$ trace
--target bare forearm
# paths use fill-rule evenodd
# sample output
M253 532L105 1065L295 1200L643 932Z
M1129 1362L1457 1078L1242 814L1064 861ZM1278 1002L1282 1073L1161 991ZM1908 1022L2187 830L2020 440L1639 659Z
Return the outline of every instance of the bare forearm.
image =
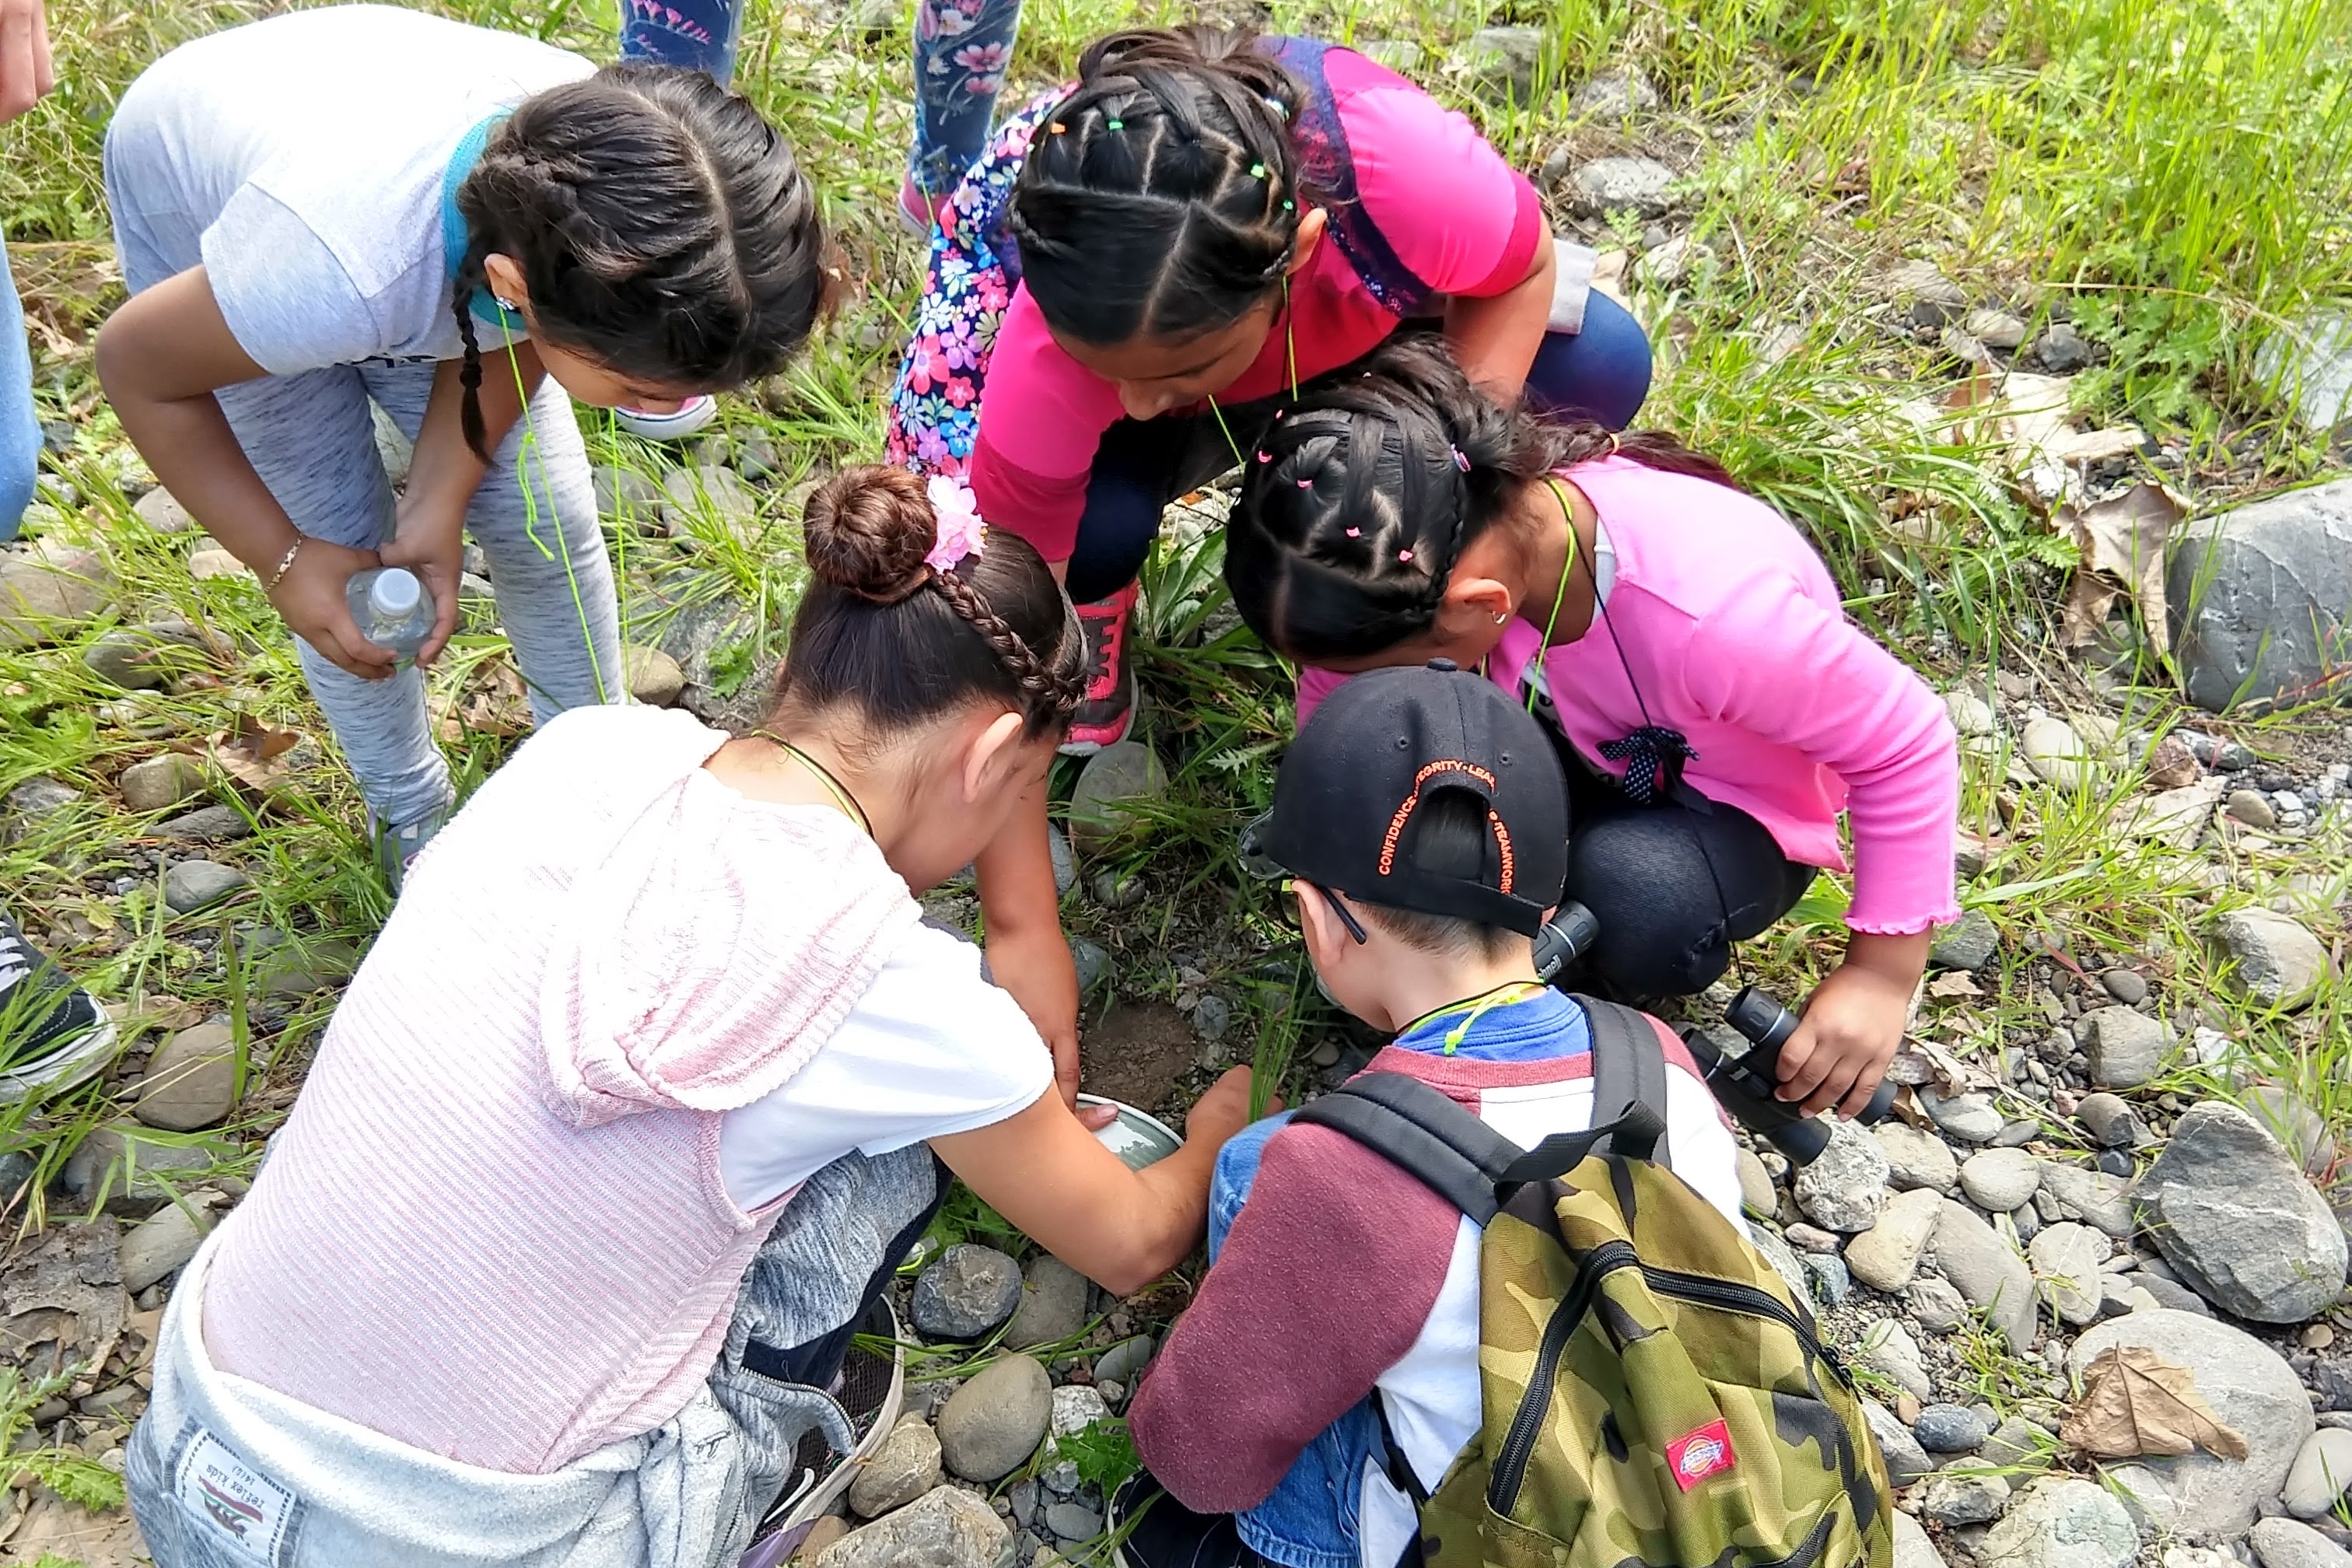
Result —
M1550 318L1556 268L1554 250L1548 235L1539 239L1536 258L1527 277L1505 293L1483 299L1455 298L1446 305L1444 333L1449 347L1470 379L1506 407L1518 402Z
M1891 934L1855 931L1850 936L1844 963L1866 969L1906 986L1914 985L1925 972L1933 932Z
M1058 898L1051 859L1046 788L1042 783L1021 799L999 833L975 858L974 867L986 934L990 941L1048 931L1058 933L1060 929Z

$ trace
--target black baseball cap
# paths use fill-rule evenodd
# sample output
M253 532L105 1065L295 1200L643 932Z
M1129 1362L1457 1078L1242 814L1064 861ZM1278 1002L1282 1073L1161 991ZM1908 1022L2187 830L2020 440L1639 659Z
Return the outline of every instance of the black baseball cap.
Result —
M1383 668L1343 683L1316 711L1280 764L1272 810L1244 835L1244 855L1259 864L1357 900L1417 913L1461 919L1534 936L1562 893L1567 867L1568 805L1560 763L1537 721L1486 679L1440 659L1426 667ZM1418 868L1412 853L1416 815L1445 791L1465 791L1482 803L1489 829L1477 877L1442 875Z

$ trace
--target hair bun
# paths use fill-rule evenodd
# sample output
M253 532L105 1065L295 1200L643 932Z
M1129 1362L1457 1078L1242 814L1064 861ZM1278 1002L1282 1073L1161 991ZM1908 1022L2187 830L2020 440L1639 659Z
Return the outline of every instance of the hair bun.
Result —
M824 583L864 600L887 605L908 597L929 581L926 558L937 540L937 520L921 479L895 466L866 465L845 468L823 482L807 499L803 522L803 552L811 571Z

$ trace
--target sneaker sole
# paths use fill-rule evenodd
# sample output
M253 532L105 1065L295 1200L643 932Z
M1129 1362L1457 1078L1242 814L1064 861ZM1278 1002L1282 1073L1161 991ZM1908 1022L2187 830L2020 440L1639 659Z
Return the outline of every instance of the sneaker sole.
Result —
M75 1042L23 1067L0 1072L0 1107L46 1098L84 1083L102 1071L114 1057L118 1032L114 1022L94 997L100 1021Z
M903 1404L905 1359L902 1328L887 1297L878 1304L888 1312L894 1344L891 1376L887 1393L877 1406L870 1430L851 1454L839 1459L829 1473L791 1504L781 1519L761 1528L768 1531L740 1560L743 1568L786 1562L797 1550L815 1522L843 1496L895 1428Z
M1057 748L1057 755L1073 758L1089 758L1110 745L1121 743L1133 734L1141 707L1141 698L1139 692L1132 701L1116 735L1107 741L1066 741Z

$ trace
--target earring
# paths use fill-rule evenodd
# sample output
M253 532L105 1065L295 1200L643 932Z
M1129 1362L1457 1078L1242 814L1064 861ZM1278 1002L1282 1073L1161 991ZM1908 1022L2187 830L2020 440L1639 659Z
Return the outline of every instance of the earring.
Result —
M1505 625L1509 618L1507 612L1496 614L1494 617L1494 624L1500 626Z
M501 296L493 295L494 302L503 310L509 313L515 313L519 310L515 302Z

